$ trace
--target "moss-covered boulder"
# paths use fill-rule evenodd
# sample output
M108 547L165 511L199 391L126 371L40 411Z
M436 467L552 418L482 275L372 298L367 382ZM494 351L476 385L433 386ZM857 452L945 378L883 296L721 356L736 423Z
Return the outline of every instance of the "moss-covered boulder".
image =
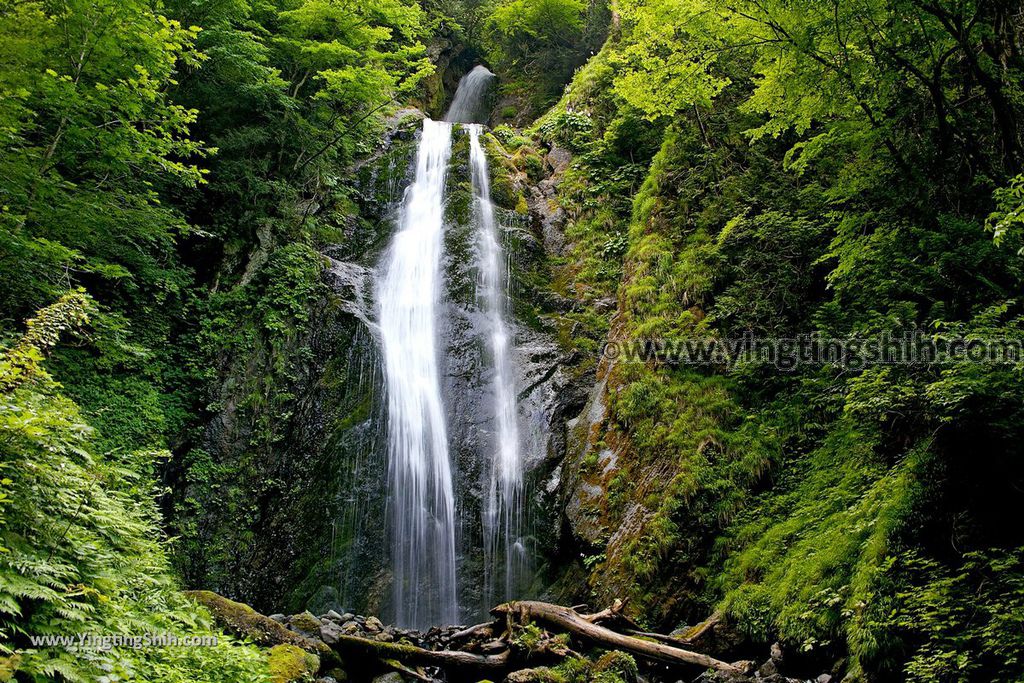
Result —
M276 621L255 611L252 607L223 597L211 591L195 590L184 593L209 610L216 621L224 630L241 638L246 638L258 645L265 646L292 645L312 654L332 654L330 648L321 641L308 638L289 630Z
M511 177L504 173L496 172L491 180L491 198L495 205L508 209L515 208L523 197L516 188ZM504 167L500 167L499 171L504 171Z
M508 674L504 680L504 683L565 683L565 678L553 669L546 667L538 667L536 668L519 670Z
M308 611L292 616L288 621L289 625L297 632L310 638L316 638L320 632L322 622L318 618Z
M620 651L610 651L601 656L593 666L594 680L606 683L637 683L639 674L637 663L631 655Z
M320 666L320 658L295 645L287 644L280 644L271 648L268 654L268 662L272 683L294 683L302 681L312 681Z

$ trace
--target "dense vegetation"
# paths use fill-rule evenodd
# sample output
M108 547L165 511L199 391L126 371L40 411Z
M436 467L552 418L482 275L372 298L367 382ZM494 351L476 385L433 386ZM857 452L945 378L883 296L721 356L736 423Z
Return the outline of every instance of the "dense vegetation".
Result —
M536 149L557 145L574 156L558 187L570 248L550 263L554 294L573 303L553 317L561 340L591 372L604 341L822 334L825 338L922 330L970 337L1023 339L1021 226L1024 221L1024 9L1010 1L624 0L613 5L575 0L417 3L412 0L0 0L0 680L14 668L23 680L257 680L267 675L264 653L223 636L218 648L117 650L84 658L30 645L28 636L76 632L213 634L210 616L177 593L183 582L217 581L258 526L261 505L281 491L261 467L283 441L296 398L283 390L305 357L311 303L321 287L324 245L355 243L361 229L351 165L372 150L388 115L405 103L440 106L428 44L482 56L503 79L495 117L519 123L551 106L527 131L495 131L531 182L545 173ZM604 491L593 512L606 531L587 539L589 590L602 598L630 596L638 619L671 627L721 609L753 642L781 641L813 662L836 662L856 680L1011 681L1024 677L1024 536L1017 521L1024 476L1024 385L1019 364L813 365L782 372L770 363L694 368L653 361L599 367L608 380L607 412L590 450L615 449L622 467L608 480L593 455L580 464ZM204 451L202 429L224 400L226 383L253 424L242 459ZM631 534L612 534L627 517L645 520Z
M0 572L3 655L19 650L20 670L39 679L96 680L96 676L141 676L149 680L255 680L266 667L257 651L196 649L98 654L94 661L28 645L29 634L203 632L209 617L174 593L177 583L165 545L159 542L157 503L177 512L175 528L185 534L176 556L179 567L216 548L197 543L195 500L227 480L248 501L257 483L245 478L245 463L212 463L194 444L224 376L260 349L285 347L305 322L308 293L318 285L323 262L315 247L337 240L350 210L345 168L375 140L384 116L432 70L421 41L427 34L427 18L417 4L386 0L347 6L332 2L109 2L0 2L0 126L3 133L0 177L0 334L9 345L3 368L3 547ZM80 285L91 298L75 294L39 317L46 329L82 328L70 344L56 347L56 332L18 341L24 319ZM288 371L287 361L268 353L250 395L257 397ZM253 448L268 448L278 437L272 424L253 438ZM176 488L169 499L154 478L169 475ZM38 366L44 355L59 384Z
M577 153L561 187L577 248L561 265L562 280L595 304L615 294L620 307L609 336L614 341L793 336L816 331L827 339L921 330L980 338L1021 339L1020 240L1021 101L1020 6L1010 3L857 2L799 3L655 0L618 4L620 27L536 128L540 136ZM967 363L853 367L814 364L782 372L770 362L753 361L717 371L662 363L617 363L609 372L608 412L589 464L607 493L595 506L608 535L591 539L590 584L599 595L630 593L653 622L694 619L718 607L758 641L778 637L810 658L849 657L844 669L871 679L1014 680L1021 676L1020 597L1024 539L1012 521L1024 471L1020 463L1022 389L1020 365ZM590 347L607 334L607 322L590 308L575 312L568 324L590 323ZM595 454L603 445L617 450L625 470L604 481ZM644 521L627 535L614 531L638 515Z

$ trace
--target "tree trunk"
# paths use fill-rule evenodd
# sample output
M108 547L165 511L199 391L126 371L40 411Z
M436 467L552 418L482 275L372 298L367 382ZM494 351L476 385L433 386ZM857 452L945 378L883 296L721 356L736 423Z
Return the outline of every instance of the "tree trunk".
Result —
M343 657L353 654L377 659L382 661L393 660L406 664L434 666L449 670L502 671L509 668L509 651L493 655L482 655L456 650L429 650L415 646L395 643L387 643L355 636L339 635L331 647Z
M647 659L666 664L683 665L693 665L725 672L739 674L743 673L738 667L706 655L664 644L621 634L591 622L587 617L565 607L537 601L518 601L504 604L495 608L491 613L516 617L523 621L534 620L550 625L610 649L618 649Z

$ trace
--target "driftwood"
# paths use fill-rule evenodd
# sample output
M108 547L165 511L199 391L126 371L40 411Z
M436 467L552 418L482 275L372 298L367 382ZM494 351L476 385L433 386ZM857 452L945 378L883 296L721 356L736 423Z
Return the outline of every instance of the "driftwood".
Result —
M486 623L477 624L455 633L451 638L451 642L460 642L474 638L490 638L495 635L493 622L484 622Z
M496 615L512 616L523 622L533 620L562 630L609 649L618 649L660 663L674 665L693 665L724 672L742 674L741 668L707 655L664 644L622 634L594 623L596 615L582 615L569 608L537 601L517 601L496 607L492 612Z
M445 669L484 671L501 671L509 669L509 651L494 655L483 655L457 650L430 650L411 645L381 642L356 636L340 635L331 646L342 655L351 654L375 658L381 661L391 660L405 664L433 666Z
M453 634L448 649L434 650L403 643L383 642L359 636L339 635L330 646L343 658L354 656L360 659L375 659L383 665L421 680L430 680L424 673L403 667L436 667L462 678L470 679L477 675L499 675L534 666L541 660L556 661L578 655L562 641L547 634L527 652L514 639L519 626L534 622L552 632L563 632L602 648L621 650L653 663L679 668L696 667L738 674L743 673L742 668L700 653L662 642L654 642L644 638L669 639L659 634L644 634L645 638L620 633L598 622L634 625L621 614L625 604L617 600L611 607L589 614L582 614L571 608L538 601L516 601L495 607L492 611L496 621L475 625ZM503 651L488 653L486 645L506 646Z
M632 629L626 631L627 634L641 638L651 639L674 646L691 645L685 639L669 635L643 631Z
M582 614L571 608L538 601L516 601L497 606L492 611L497 621L472 626L454 634L450 646L464 649L432 650L402 643L381 642L367 638L346 635L338 636L332 647L343 657L350 655L374 659L394 669L407 665L435 667L455 673L505 673L534 665L538 657L556 660L575 655L572 650L553 638L546 638L531 652L525 653L512 646L515 627L534 621L552 631L564 632L600 647L624 651L654 663L678 667L697 667L738 674L744 673L742 668L707 655L662 642L653 642L647 638L678 643L676 639L658 634L644 632L643 637L628 636L605 626L598 622L634 624L620 614L625 604L618 600L610 607L592 614ZM481 640L491 639L498 635L509 647L496 655L467 651L480 648Z
M592 623L597 623L601 621L608 621L613 620L619 617L626 604L626 601L616 599L610 607L595 613L589 614L580 614L577 607L569 608L571 611L577 613L580 618Z

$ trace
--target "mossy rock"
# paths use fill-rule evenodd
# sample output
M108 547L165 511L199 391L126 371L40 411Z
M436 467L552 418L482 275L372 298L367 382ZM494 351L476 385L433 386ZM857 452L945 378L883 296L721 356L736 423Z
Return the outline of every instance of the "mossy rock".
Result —
M445 209L445 216L447 220L458 225L465 225L470 222L472 213L473 192L469 182L450 182L447 188L447 195Z
M319 633L322 622L309 611L293 616L289 620L290 625L297 630L306 634L311 634L314 636Z
M211 591L185 591L186 595L209 610L220 627L241 638L247 638L256 644L261 646L292 645L309 652L320 654L333 654L329 647L321 641L304 637L287 629L281 624L257 612L248 605L230 600Z
M535 154L530 154L523 157L523 169L533 182L539 182L544 176L545 171L543 161L539 155Z
M312 681L320 666L320 658L295 645L282 644L272 647L268 654L268 662L272 683L292 683L302 681Z
M565 678L555 671L547 667L538 667L536 668L519 670L511 673L504 679L504 683L565 683Z
M545 173L544 164L543 160L537 151L527 145L518 150L513 157L513 162L517 168L527 174L531 181L538 182L544 177Z
M491 181L491 199L497 206L508 209L515 209L522 200L525 204L525 200L522 196L515 188L513 183L507 176L500 174L495 174Z
M637 683L639 673L635 659L629 654L619 651L610 651L601 656L597 661L593 668L595 679L604 683Z
M396 112L396 122L394 126L396 130L413 131L419 128L426 115L422 110L415 108L407 108Z

